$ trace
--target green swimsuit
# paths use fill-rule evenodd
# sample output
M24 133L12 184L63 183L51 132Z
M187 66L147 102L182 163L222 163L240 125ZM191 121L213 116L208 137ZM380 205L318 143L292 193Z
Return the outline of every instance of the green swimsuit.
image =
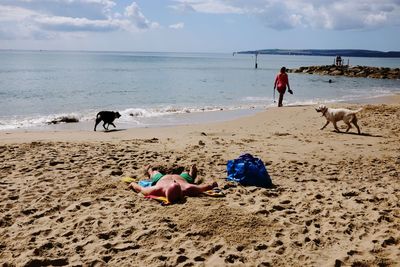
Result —
M155 174L151 177L152 185L152 186L156 185L156 183L165 175L161 173L157 173ZM194 182L193 179L188 173L184 172L185 173L181 173L180 176L189 183L193 183Z

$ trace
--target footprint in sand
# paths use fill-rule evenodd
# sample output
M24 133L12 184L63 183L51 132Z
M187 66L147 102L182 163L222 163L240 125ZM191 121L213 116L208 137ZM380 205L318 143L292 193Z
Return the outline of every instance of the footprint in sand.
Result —
M204 262L205 260L205 258L201 256L196 256L194 259L195 262Z
M260 245L256 245L254 248L255 251L265 250L269 247L265 244L258 244Z
M185 262L189 259L189 258L183 255L179 255L176 262L178 264Z
M97 234L97 237L100 239L107 240L116 236L117 235L117 231L110 231L108 232L104 232Z
M241 261L239 262L244 263L244 258L240 256L233 254L229 254L229 255L225 257L225 262L233 264L234 263L238 261Z
M30 259L23 265L26 266L30 266L28 267L35 266L65 266L69 264L69 262L67 258L63 258L51 259L43 258L45 259Z

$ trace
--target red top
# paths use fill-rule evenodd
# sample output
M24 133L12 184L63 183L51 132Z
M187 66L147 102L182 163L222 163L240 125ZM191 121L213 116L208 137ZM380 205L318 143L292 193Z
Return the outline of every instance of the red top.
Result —
M285 73L278 73L275 80L275 86L279 92L281 92L285 90L287 85L289 84L288 79L288 75Z

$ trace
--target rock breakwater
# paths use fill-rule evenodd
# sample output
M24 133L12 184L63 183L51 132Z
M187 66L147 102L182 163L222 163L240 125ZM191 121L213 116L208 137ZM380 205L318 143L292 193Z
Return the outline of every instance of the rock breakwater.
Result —
M302 67L295 69L291 69L287 72L296 73L316 74L323 75L341 76L356 77L372 78L379 79L400 79L400 68L375 67L367 66L352 66L354 67L346 66L324 65L320 66L310 66Z

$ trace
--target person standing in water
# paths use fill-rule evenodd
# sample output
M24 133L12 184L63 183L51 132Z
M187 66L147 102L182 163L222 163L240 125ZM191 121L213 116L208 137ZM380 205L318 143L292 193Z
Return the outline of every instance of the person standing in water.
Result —
M280 70L280 73L278 73L275 79L274 86L274 91L275 89L279 92L279 96L278 107L282 107L283 97L286 91L286 87L288 88L288 92L291 94L293 94L293 92L290 88L288 76L286 72L286 68L284 67L283 66Z

